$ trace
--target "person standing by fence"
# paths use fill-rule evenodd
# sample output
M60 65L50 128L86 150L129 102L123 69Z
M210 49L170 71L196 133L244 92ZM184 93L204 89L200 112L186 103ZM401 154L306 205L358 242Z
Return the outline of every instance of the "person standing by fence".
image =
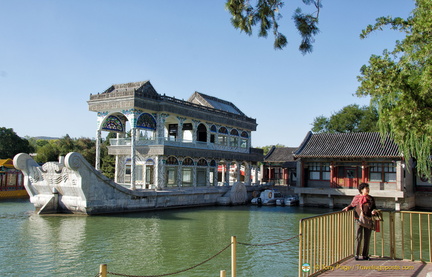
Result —
M363 260L370 260L369 253L369 244L372 231L374 227L372 217L375 213L376 206L375 201L373 197L369 195L369 184L365 183L361 183L358 187L360 194L356 195L353 199L350 205L344 208L343 211L347 211L351 209L351 208L355 208L355 220L357 224L356 240L355 259L358 260L359 258L361 248L362 250ZM363 248L362 245L362 240L363 242Z

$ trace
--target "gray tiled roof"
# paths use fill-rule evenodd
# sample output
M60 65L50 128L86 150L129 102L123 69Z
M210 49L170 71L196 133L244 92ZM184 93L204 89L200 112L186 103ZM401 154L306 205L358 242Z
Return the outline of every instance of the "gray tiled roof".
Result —
M294 147L277 147L277 149L274 145L272 148L267 154L264 158L264 163L270 164L272 163L277 164L285 168L296 168L296 162L294 159L293 152L298 148Z
M149 94L156 96L158 96L157 92L155 90L151 84L150 81L142 81L138 82L134 82L119 84L115 84L110 87L105 91L102 93L118 92L137 91Z
M274 147L273 145L273 147L265 157L264 160L266 162L283 162L294 161L293 152L298 148L294 147Z
M222 110L228 112L240 115L244 115L245 114L232 103L228 101L220 99L216 97L210 96L199 92L195 92L188 100L188 102L190 102L201 105L216 109Z
M388 136L383 140L379 133L354 133L314 134L309 132L301 145L294 154L295 158L309 157L322 158L347 158L351 157L374 158L382 157L391 158L401 158L402 156L396 144Z

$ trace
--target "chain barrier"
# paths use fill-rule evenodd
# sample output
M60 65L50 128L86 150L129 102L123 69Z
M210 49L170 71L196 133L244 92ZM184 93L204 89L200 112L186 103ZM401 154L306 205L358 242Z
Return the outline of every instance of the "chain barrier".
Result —
M255 244L249 243L237 242L237 244L248 246L264 246L275 245L287 242L294 239L299 237L301 235L297 235L292 237L278 242L262 244Z
M207 259L202 262L188 268L178 271L170 273L163 274L157 275L131 275L115 273L111 272L106 272L109 274L117 276L130 277L160 277L173 275L185 272L193 269L204 264L213 259L229 248L232 244L232 242L225 247L214 255ZM100 274L96 275L99 276L99 275Z
M208 262L216 257L229 248L232 244L232 242L225 247L214 255L207 259L202 262L185 269L170 273L163 274L157 275L133 275L123 274L111 272L107 272L107 274L118 276L129 277L161 277L174 275L185 272L191 270ZM266 246L275 245L287 242L294 239L299 237L301 235L297 235L290 238L278 242L270 243L256 244L250 243L238 242L236 243L240 245L251 246ZM94 276L97 277L101 277L100 273Z

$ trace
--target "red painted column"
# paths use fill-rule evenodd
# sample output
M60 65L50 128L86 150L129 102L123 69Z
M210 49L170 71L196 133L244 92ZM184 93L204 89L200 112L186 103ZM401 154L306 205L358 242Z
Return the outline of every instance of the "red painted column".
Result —
M333 188L335 187L334 180L334 167L333 162L331 162L330 167L330 187Z
M364 160L362 163L362 183L366 182L367 170L366 163Z
M289 182L289 178L288 169L286 168L283 169L283 174L284 184L286 184L286 186Z

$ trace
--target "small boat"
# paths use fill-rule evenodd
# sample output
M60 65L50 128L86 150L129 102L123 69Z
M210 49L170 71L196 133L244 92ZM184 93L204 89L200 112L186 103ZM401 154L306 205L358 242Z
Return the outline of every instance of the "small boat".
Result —
M272 189L268 189L263 191L258 195L260 196L255 197L251 200L251 204L256 205L276 205L278 200L280 201L284 201L284 197L279 191Z
M296 195L291 195L287 197L284 200L284 205L288 206L292 206L300 204L299 203L299 197Z
M12 159L0 159L0 199L26 198L29 197L23 183L23 176L21 172L14 167Z

